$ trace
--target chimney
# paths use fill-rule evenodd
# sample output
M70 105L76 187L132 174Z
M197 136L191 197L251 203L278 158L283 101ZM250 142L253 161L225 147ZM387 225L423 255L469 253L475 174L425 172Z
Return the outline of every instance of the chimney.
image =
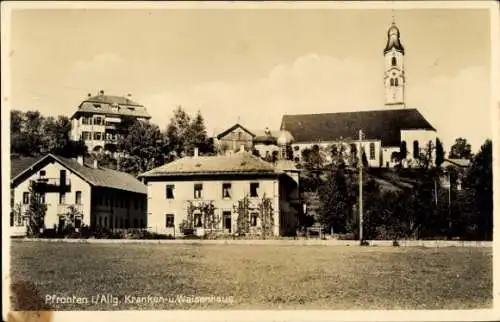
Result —
M97 159L94 159L93 162L93 168L97 169L98 167L98 163Z
M242 145L240 145L240 152L245 152L245 147L242 143Z
M89 92L88 94L87 94L89 98L93 95Z
M196 159L199 155L199 151L198 147L195 147L194 150L194 156Z
M100 90L100 94L101 96L104 95L104 91L102 90Z
M84 160L83 155L78 155L77 158L77 162L81 165L83 166L84 162Z

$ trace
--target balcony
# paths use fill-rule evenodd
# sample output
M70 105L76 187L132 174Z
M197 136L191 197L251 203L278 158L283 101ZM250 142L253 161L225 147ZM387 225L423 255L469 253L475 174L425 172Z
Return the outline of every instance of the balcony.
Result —
M60 204L58 205L57 206L57 213L58 215L62 215L66 214L70 212L70 208L73 207L81 214L83 215L83 205L79 204Z
M71 181L67 177L64 181L60 178L54 178L40 177L36 179L31 181L36 192L69 192L71 189Z

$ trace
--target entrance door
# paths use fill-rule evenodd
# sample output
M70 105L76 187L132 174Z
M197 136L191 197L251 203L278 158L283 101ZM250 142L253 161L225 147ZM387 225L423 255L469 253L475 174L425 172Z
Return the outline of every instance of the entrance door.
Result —
M225 211L227 212L223 212L223 221L224 229L230 230L228 231L231 232L232 223L231 222L231 212Z

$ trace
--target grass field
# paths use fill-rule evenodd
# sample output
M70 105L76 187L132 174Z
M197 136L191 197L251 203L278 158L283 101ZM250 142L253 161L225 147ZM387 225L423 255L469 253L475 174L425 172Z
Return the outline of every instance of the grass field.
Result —
M63 310L122 310L145 309L455 309L492 308L492 248L409 248L338 246L278 246L210 245L130 244L85 244L29 242L13 241L11 251L11 274L13 289L12 301L15 309L31 309L35 306ZM205 302L201 303L175 303L165 302L125 303L125 297L130 296L160 296L165 298L181 296L233 296L234 303ZM70 296L89 299L101 294L109 294L119 299L120 303L45 304L45 296L54 294L59 298Z

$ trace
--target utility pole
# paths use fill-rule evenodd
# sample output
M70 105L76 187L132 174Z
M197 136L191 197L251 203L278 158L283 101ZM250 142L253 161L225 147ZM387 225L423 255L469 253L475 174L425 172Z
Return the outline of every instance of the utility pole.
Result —
M363 169L362 146L363 134L362 130L359 130L359 156L358 160L359 174L359 237L360 245L364 244L363 243Z

